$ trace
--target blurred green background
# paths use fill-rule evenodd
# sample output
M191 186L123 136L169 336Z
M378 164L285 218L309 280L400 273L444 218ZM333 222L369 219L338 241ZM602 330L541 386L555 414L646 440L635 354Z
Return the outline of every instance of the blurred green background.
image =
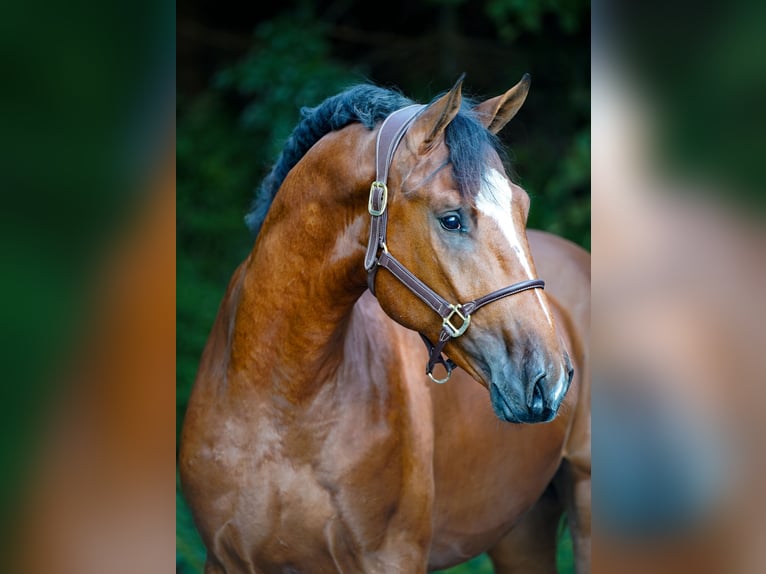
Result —
M314 105L354 83L366 81L397 88L414 100L424 102L452 86L459 75L465 71L464 94L481 98L495 96L509 89L526 71L532 75L532 87L525 106L501 135L509 151L515 178L532 196L529 226L549 230L590 249L590 3L584 0L398 0L377 6L348 0L254 3L186 1L177 4L177 429L180 429L200 354L231 273L253 245L243 221L256 187L267 172L297 120L300 106ZM200 573L205 554L179 490L177 494L177 573ZM493 567L484 555L449 571L453 574L490 573ZM562 523L558 571L571 572L571 542Z

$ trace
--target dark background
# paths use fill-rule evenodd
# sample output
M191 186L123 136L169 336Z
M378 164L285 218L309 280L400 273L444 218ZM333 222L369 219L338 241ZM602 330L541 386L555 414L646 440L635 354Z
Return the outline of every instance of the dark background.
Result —
M526 71L532 75L532 88L524 107L501 135L508 148L515 179L533 198L528 226L552 231L590 249L590 4L584 0L478 0L412 0L374 4L347 0L256 3L187 0L177 5L177 424L179 430L200 355L230 275L253 245L243 220L254 192L297 121L299 107L314 105L354 83L366 81L398 89L415 101L425 102L452 86L460 74L465 72L464 93L479 98L498 96L516 83ZM178 496L177 572L199 572L205 555L179 492ZM484 556L455 571L464 572L492 572ZM559 558L562 571L568 571L571 555L564 535Z

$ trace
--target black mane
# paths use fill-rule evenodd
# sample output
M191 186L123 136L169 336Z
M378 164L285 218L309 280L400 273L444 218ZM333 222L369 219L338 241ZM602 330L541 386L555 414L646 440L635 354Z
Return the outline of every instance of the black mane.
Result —
M397 91L368 84L354 86L327 99L315 108L301 108L302 118L288 139L278 159L258 190L245 221L253 236L257 236L271 204L287 174L316 142L329 132L341 129L354 122L360 122L370 130L393 111L414 103ZM471 196L477 192L483 172L484 159L489 147L502 154L502 147L497 140L475 117L472 111L472 103L464 99L461 111L445 130L445 140L450 152L450 160L459 189L465 195Z

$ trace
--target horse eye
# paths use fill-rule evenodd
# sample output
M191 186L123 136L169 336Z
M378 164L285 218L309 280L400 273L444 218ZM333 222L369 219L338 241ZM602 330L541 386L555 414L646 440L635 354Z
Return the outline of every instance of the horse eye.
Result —
M459 215L451 214L446 216L439 218L440 223L442 227L446 230L451 231L458 231L462 229L462 223Z

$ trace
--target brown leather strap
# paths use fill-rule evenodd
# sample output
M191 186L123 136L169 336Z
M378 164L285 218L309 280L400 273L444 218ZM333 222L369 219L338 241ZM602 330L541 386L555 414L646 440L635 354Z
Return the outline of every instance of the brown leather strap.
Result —
M463 322L469 321L472 314L481 307L505 297L536 288L544 288L544 281L537 279L525 280L495 291L489 294L465 303L453 306L410 272L407 268L386 251L378 258L378 265L387 269L414 294L423 301L445 320L453 314L456 307L464 318ZM455 365L449 360L442 356L443 348L450 339L457 336L453 330L444 321L438 340L434 346L424 334L420 334L429 352L429 358L425 373L431 375L436 365L441 364L447 369L448 377Z
M408 288L411 292L417 296L443 318L448 317L452 312L453 306L427 285L419 279L392 255L388 251L384 251L378 258L377 265L386 269ZM538 288L544 288L545 282L539 279L531 279L516 283L486 295L463 304L457 305L464 316L468 316L480 308L499 299L531 289Z
M416 116L425 106L416 104L402 108L392 113L385 119L378 132L376 143L376 179L371 186L369 204L371 219L371 228L364 265L368 273L368 285L374 294L374 274L376 270L376 256L379 250L385 245L388 213L386 207L388 194L386 185L388 176L388 170L397 147L409 126Z
M404 135L412 122L420 111L426 107L425 105L414 104L400 109L389 115L384 121L378 133L376 144L376 158L377 180L384 183L387 182L388 170L392 162L395 151Z
M388 214L387 206L388 196L387 182L388 170L397 147L412 121L425 106L413 105L395 111L385 119L378 133L376 145L376 180L371 186L368 207L371 217L371 227L364 265L368 273L368 286L373 295L376 272L379 267L385 268L414 294L438 314L443 320L438 340L435 345L424 335L420 333L429 354L426 372L433 381L440 383L446 382L455 366L451 360L443 356L443 349L448 341L463 334L470 324L471 316L476 310L499 299L531 289L544 288L544 280L530 279L502 288L463 304L451 304L418 278L389 252L386 242ZM447 371L447 376L441 380L434 377L432 373L437 364L442 364ZM455 325L455 314L461 323Z
M516 283L461 305L461 309L464 315L469 315L484 306L505 297L512 295L531 289L540 288L544 288L545 282L539 279L531 279Z
M378 266L385 268L390 272L411 291L442 317L446 317L450 311L449 307L450 303L440 296L415 276L409 270L387 251L385 251L378 257Z
M458 306L463 316L468 317L481 307L502 298L536 288L544 288L544 280L531 279L503 288L464 304ZM447 327L443 326L436 345L431 344L429 340L421 334L429 352L429 357L426 372L434 381L440 382L432 376L433 370L437 364L442 364L447 370L447 379L456 365L449 359L445 359L442 354L445 345L453 336Z
M443 352L444 347L451 337L445 330L442 330L436 345L432 344L430 340L421 333L420 335L426 346L429 356L426 368L426 374L430 376L437 383L446 381L441 381L433 376L433 371L437 364L441 364L447 372L447 380L456 366L451 359L444 357Z

